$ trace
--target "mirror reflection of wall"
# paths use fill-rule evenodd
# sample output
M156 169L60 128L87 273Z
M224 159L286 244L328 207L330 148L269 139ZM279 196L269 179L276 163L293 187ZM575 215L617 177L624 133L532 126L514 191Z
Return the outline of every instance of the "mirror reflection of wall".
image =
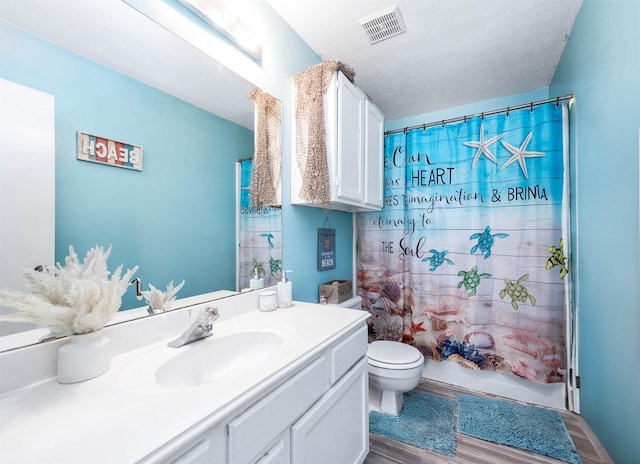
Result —
M265 287L275 285L281 277L282 263L282 232L281 228L282 208L265 206L260 208L252 206L250 195L250 189L253 167L253 159L238 160L238 212L237 287L237 291L251 287L250 281L253 277L252 272L257 264L261 264L265 274L261 276Z
M54 232L55 228L55 161L55 136L54 119L55 104L53 96L0 78L0 168L0 288L23 291L30 291L21 275L24 269L33 269L40 265L53 263L55 250ZM34 329L36 324L0 322L0 336ZM0 314L14 312L13 308L0 306Z
M125 269L138 265L144 291L150 283L164 289L168 283L186 281L179 298L235 287L235 161L253 154L254 130L225 119L39 38L7 23L2 23L0 29L2 59L1 78L55 96L55 261L62 262L72 246L81 257L95 245L113 246L108 263L110 271L122 263ZM140 172L76 160L76 131L88 132L142 146L144 150L144 169ZM132 286L123 299L122 310L142 306ZM245 97L253 85L237 77L247 112L252 113L251 102Z
M255 111L254 133L255 137L253 158L238 161L238 227L237 270L237 290L254 289L275 285L282 275L282 233L281 229L282 211L281 177L282 167L282 106L280 101L262 89L255 87L248 94L248 98L254 103Z

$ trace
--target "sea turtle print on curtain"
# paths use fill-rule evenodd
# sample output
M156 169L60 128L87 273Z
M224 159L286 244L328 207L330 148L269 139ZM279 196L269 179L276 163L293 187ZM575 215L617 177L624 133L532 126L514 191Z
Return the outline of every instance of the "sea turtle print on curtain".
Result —
M371 312L370 339L398 340L415 345L428 359L453 361L472 369L502 371L537 382L560 382L565 378L565 296L569 261L565 243L567 205L564 199L567 187L563 133L563 107L551 103L503 114L473 118L463 122L390 134L385 137L385 201L383 211L358 214L358 289L364 308Z

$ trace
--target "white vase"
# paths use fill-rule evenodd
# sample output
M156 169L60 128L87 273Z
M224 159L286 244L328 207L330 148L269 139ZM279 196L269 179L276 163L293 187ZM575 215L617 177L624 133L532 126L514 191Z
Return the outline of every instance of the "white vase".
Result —
M58 374L57 379L59 383L64 384L80 382L99 376L107 372L110 368L110 339L102 335L102 331L97 331L88 334L70 335L69 342L61 347L58 352Z

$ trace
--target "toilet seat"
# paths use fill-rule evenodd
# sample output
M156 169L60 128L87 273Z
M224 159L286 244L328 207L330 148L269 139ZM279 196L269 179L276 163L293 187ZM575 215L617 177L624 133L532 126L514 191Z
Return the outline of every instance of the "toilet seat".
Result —
M367 353L369 365L386 369L397 370L413 369L417 367L422 367L424 360L423 355L414 347L400 342L379 340L373 342L369 345Z

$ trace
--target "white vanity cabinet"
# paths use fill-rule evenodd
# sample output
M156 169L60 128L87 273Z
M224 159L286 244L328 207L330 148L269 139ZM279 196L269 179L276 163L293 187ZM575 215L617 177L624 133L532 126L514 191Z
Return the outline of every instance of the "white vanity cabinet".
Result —
M324 464L331 462L348 464L363 462L368 452L368 376L366 356L367 344L367 326L361 326L325 351L288 380L228 422L227 464L256 463Z
M265 451L282 441L282 434L287 431L293 421L313 405L316 400L322 396L329 386L327 357L323 354L269 394L228 423L228 463L247 463L254 462L263 455Z
M204 439L192 447L180 454L178 458L172 460L171 463L174 464L207 464L210 462L209 457L209 450L210 444L209 440Z
M368 404L367 335L366 325L361 325L321 352L285 381L263 395L256 401L251 402L177 451L166 462L173 464L324 464L328 463L353 464L363 463L369 449Z
M308 202L300 196L302 178L296 160L296 153L292 157L292 203L296 204L347 211L358 211L381 210L383 203L383 132L384 116L360 89L348 80L341 72L337 71L334 76L324 97L324 112L327 154L330 184L330 204ZM294 114L293 140L292 147L296 147L295 139L296 135ZM293 97L294 102L296 90L294 86Z
M364 461L368 452L368 380L367 359L361 359L356 366L352 369L291 427L291 463L319 464L332 463L359 463Z
M259 312L257 291L215 300L221 315L214 336L176 350L165 345L176 336L163 333L165 326L188 327L190 310L210 304L208 300L163 314L105 328L116 354L107 373L88 381L70 385L59 384L54 377L57 351L66 341L61 340L0 353L0 371L7 374L0 377L0 438L3 464L66 462L161 464L296 464L322 463L361 464L368 453L367 311L301 302L270 312ZM253 343L260 343L260 338L249 340L243 334L266 331L280 338L279 347L268 356L243 367L256 354ZM157 373L177 357L185 359L174 375L194 377L188 383L174 386L158 383ZM210 355L222 345L205 346L217 338L234 349L224 350L241 365L216 367L216 358ZM210 357L215 378L201 382L188 363ZM33 366L40 373L26 379L20 366ZM144 333L157 335L133 344L130 337ZM33 436L48 437L37 446L33 446ZM236 334L242 334L241 343L237 342ZM207 369L198 363L197 369Z

